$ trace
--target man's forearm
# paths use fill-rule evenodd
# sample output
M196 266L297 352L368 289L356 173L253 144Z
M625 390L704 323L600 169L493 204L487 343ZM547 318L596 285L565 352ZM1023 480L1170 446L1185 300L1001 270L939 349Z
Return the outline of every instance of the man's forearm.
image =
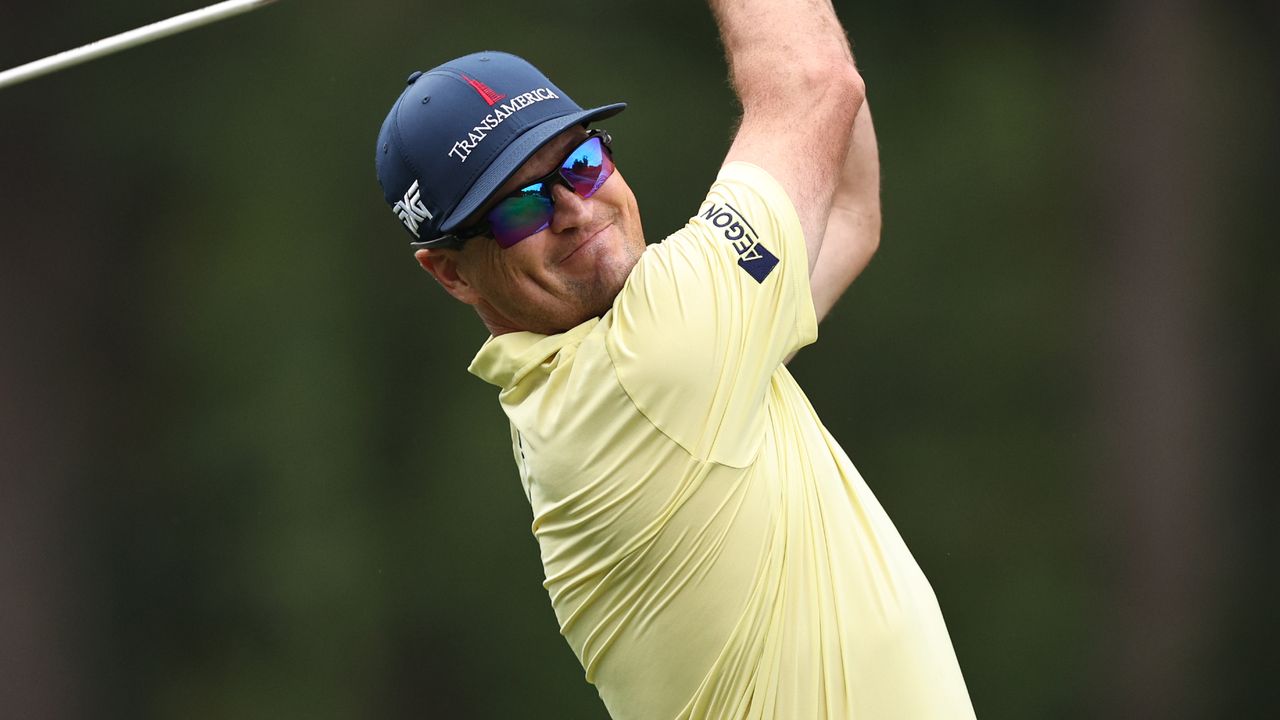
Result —
M880 168L875 132L868 104L864 102L856 119L848 152L834 196L821 249L810 278L811 290L818 321L824 318L847 288L867 265L878 247L881 229Z
M862 82L855 69L847 39L829 0L710 0L726 51L732 85L743 106L743 120L725 161L744 160L764 168L781 184L794 205L803 229L810 271L817 262L840 170L846 156L851 127L863 99Z
M834 58L852 64L852 56L848 41L829 0L800 0L793 2L778 0L708 0L717 23L730 67L732 85L746 104L754 99L755 91L783 84L789 75L810 59L819 59L823 65Z

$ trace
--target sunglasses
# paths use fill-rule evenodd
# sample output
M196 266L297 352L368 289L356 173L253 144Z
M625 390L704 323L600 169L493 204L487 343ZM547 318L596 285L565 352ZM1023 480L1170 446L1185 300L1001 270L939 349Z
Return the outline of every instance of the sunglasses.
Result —
M460 240L484 234L493 236L501 248L509 248L523 240L549 227L555 211L553 192L556 185L563 185L584 199L592 197L612 174L615 167L611 157L611 136L603 130L592 130L587 139L570 151L553 171L505 196L487 212L483 220L469 228L453 234Z

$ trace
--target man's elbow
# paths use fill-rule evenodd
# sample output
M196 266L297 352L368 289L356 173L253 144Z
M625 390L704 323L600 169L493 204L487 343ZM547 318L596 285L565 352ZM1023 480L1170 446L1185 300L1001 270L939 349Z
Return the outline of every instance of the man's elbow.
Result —
M861 256L857 263L859 270L867 265L878 250L880 246L882 224L878 207L864 215L862 220L860 230L857 234L858 247L857 254Z
M863 263L864 268L868 265L879 249L880 243L880 236L878 232L876 234L869 236L866 242L866 246L864 252L865 259Z
M844 248L838 257L856 274L868 263L880 246L882 224L878 204L850 202L845 204L834 205L828 222L828 231L824 245L830 243Z
M847 241L848 245L846 252L846 266L844 270L850 283L865 270L880 247L880 226L878 214L874 217L863 217L857 227L857 231L851 234Z
M811 53L794 69L799 77L793 88L803 93L809 119L821 121L825 135L846 135L852 130L854 121L865 100L865 83L850 58L841 55L837 52Z
M880 247L882 232L882 218L880 210L880 204L877 197L875 202L869 203L865 210L864 223L860 237L862 246L861 250L863 258L861 265L865 268Z

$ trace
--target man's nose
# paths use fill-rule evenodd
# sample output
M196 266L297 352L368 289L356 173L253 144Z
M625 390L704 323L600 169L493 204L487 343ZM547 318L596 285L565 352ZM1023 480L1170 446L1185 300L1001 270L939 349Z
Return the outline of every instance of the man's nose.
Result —
M559 233L581 227L588 222L591 216L588 200L581 197L563 184L557 183L551 192L554 202L554 211L550 226L553 231Z

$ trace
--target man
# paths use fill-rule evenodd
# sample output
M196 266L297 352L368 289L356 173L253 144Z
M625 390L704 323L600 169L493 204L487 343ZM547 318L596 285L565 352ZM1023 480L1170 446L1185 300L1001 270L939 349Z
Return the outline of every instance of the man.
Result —
M376 167L387 201L411 235L418 261L452 296L473 307L491 334L469 369L495 386L511 423L514 457L530 502L551 600L563 633L615 718L969 718L974 714L934 594L890 521L785 368L785 359L816 338L817 322L868 261L879 239L878 162L870 116L842 27L826 1L712 0L744 117L718 177L688 225L646 249L635 198L611 159L608 134L586 127L623 109L621 103L582 110L533 66L496 51L469 55L414 76L382 125Z

